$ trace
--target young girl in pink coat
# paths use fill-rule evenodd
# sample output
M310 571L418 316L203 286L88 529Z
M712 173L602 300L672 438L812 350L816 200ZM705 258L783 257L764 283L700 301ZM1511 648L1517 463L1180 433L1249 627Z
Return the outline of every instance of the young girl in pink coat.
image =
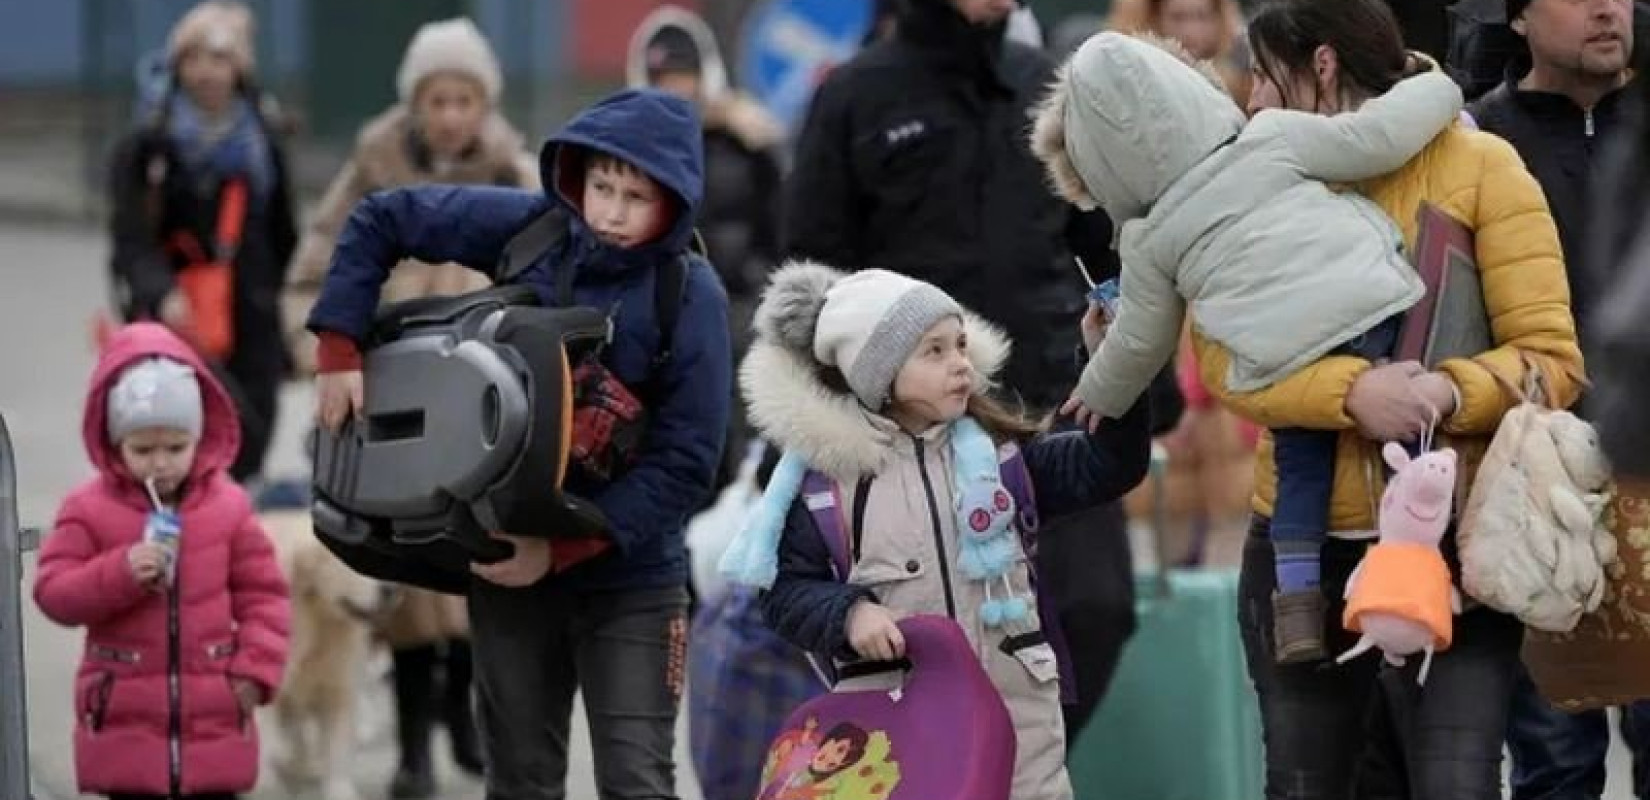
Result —
M41 555L34 598L44 613L59 624L87 628L85 649L75 683L75 755L79 790L119 798L230 798L255 786L260 751L252 714L254 707L269 700L280 683L288 640L289 610L287 588L269 540L255 519L248 496L225 472L238 453L240 431L231 399L188 346L159 324L141 323L125 327L109 342L95 370L85 406L82 436L98 475L73 491L63 502ZM164 544L167 531L176 530L175 549Z

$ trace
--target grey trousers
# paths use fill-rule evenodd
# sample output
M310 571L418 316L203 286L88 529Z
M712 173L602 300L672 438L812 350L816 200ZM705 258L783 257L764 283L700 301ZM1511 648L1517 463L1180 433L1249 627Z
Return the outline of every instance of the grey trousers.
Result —
M564 800L574 693L581 691L589 725L600 800L676 800L674 760L675 728L685 668L687 593L681 587L597 593L572 593L550 581L524 589L506 589L477 580L470 591L470 612L481 727L488 764L487 800Z

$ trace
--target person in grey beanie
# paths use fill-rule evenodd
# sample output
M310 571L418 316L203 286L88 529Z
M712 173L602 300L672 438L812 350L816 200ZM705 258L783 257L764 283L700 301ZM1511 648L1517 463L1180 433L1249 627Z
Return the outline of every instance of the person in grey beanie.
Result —
M114 330L99 354L83 404L82 447L96 473L66 494L40 553L32 595L44 616L65 628L85 629L73 708L76 787L80 793L120 800L163 797L181 800L229 800L256 787L261 758L255 708L273 699L286 668L290 628L290 591L273 548L245 492L228 474L241 445L241 429L233 400L196 350L161 324L144 322Z
M1042 518L1065 516L1114 500L1140 482L1147 465L1149 410L1144 401L1098 432L1052 433L993 399L994 378L1009 349L1007 338L934 285L875 268L848 275L814 263L793 263L777 271L756 312L756 341L741 367L741 382L751 420L761 434L784 452L752 524L731 546L721 568L734 584L762 589L764 617L780 636L823 660L892 660L903 656L904 643L893 621L908 614L947 614L974 640L984 668L1005 699L1018 736L1013 797L1023 800L1064 800L1073 796L1065 770L1060 680L1036 610L1026 557L990 564L964 557L966 540L1007 535L1020 552L1016 528L1023 522L996 467L1020 453ZM851 569L840 579L799 484L810 469L837 482L841 498L854 498L843 519L855 519ZM1097 311L1091 309L1082 326L1087 347L1094 348L1105 334Z

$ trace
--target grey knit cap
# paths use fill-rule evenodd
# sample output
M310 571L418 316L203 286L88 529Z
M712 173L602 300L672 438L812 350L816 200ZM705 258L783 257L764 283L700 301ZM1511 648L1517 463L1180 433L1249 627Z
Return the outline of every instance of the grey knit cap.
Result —
M962 308L955 300L935 286L891 272L873 269L856 272L831 285L820 313L814 338L814 354L820 361L838 368L859 400L869 409L880 410L887 404L897 375L930 328L948 317L962 317Z
M198 439L203 429L203 406L200 385L193 368L162 356L140 360L125 368L109 390L105 409L107 433L111 442L117 444L135 431L150 428L165 428L183 431Z

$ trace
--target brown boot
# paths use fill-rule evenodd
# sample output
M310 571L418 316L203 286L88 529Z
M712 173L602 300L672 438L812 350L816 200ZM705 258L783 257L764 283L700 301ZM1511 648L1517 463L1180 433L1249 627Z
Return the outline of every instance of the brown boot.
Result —
M1324 621L1327 603L1321 591L1313 589L1302 591L1273 594L1275 656L1279 664L1309 663L1324 660L1328 655L1324 639Z

